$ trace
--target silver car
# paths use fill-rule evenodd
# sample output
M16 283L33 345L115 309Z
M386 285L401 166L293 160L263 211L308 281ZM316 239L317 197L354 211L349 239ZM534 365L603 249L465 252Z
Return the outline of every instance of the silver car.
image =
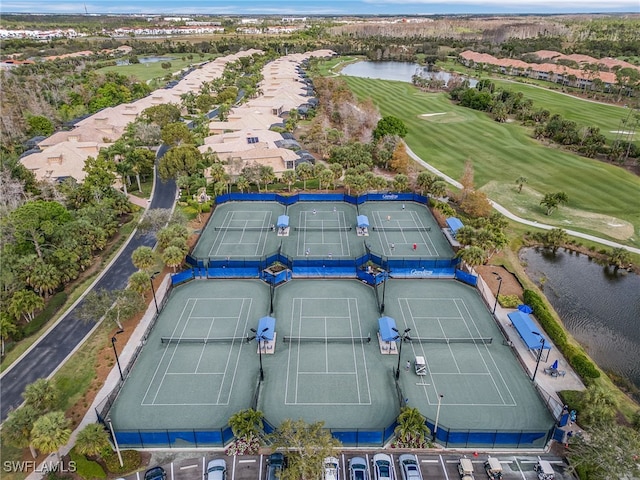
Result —
M350 480L368 480L368 474L366 460L361 457L354 457L349 460L349 470Z
M391 462L391 458L388 454L378 453L373 456L373 464L374 474L375 480L395 480L394 470Z
M215 459L208 462L206 472L206 480L226 480L226 471L227 473L226 463L224 459Z
M422 480L422 476L419 464L416 455L412 454L403 454L399 456L399 462L401 475L403 480Z

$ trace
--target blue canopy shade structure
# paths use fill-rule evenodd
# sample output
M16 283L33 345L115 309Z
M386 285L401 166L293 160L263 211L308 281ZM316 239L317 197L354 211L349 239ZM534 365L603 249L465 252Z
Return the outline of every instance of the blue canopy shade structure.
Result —
M531 306L524 304L522 304L517 306L517 309L521 312L526 313L524 314L529 314L533 312L533 310Z
M357 218L357 226L360 228L367 228L369 227L369 223L368 218L366 215L358 215Z
M266 316L259 319L257 331L257 335L256 340L273 340L274 336L276 319L274 317Z
M289 216L285 215L280 215L277 220L277 227L280 228L285 228L289 226Z
M458 230L464 226L460 220L458 218L454 217L446 218L446 222L451 232L454 236Z
M547 338L541 333L536 325L532 320L529 315L519 311L509 313L508 317L528 348L532 350L539 350L541 346L541 341L544 337L545 342L544 346L544 350L550 350L551 346Z
M396 324L394 319L388 316L384 316L379 318L379 328L381 339L384 341L394 341L399 337L398 332L393 329L396 329Z

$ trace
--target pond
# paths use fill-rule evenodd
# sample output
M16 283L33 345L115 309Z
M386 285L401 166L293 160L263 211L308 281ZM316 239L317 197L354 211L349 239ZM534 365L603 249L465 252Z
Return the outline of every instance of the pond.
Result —
M429 70L427 66L422 66L416 63L406 62L384 61L380 62L363 61L355 63L349 64L341 70L342 74L355 77L401 81L411 83L413 75L418 75L424 78L430 79L441 80L446 83L451 78L451 74L444 71L434 72ZM470 85L473 88L478 82L473 79L469 79Z
M575 339L582 344L592 359L603 369L614 372L629 379L640 389L640 276L600 265L586 256L562 251L558 251L555 255L547 251L529 248L520 251L520 258L529 277L539 285L562 319L565 326Z
M147 63L151 63L164 62L175 60L175 57L152 56L138 58L139 62L143 64ZM116 65L130 65L129 59L121 59L116 61Z

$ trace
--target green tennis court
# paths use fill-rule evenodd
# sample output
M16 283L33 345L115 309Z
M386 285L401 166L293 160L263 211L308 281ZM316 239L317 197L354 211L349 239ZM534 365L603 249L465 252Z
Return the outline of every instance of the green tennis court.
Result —
M270 423L277 425L287 418L324 421L327 427L339 429L384 428L392 423L400 410L393 372L400 361L401 369L399 383L404 399L433 421L441 394L440 425L462 429L547 429L553 421L508 346L504 345L497 327L475 289L454 281L390 280L386 287L386 314L394 318L399 331L409 328L416 341L403 344L401 355L385 353L377 338L379 311L373 288L356 280L294 280L276 287L274 302L276 342L260 356L255 344L242 341L269 308L269 286L257 280L198 280L175 287L113 409L112 416L116 429L199 429L225 426L230 415L249 406L259 378L260 359L265 371L258 406ZM408 360L412 365L416 355L426 358L427 375L419 375L403 368ZM492 343L446 343L446 339L474 339L491 337ZM182 343L179 339L218 338L227 338L221 342ZM162 344L161 337L174 339Z
M389 257L419 257L423 258L436 257L452 258L453 252L446 238L434 218L425 206L411 202L402 203L398 202L374 202L365 203L359 207L360 214L368 216L369 222L369 234L368 241L373 251Z

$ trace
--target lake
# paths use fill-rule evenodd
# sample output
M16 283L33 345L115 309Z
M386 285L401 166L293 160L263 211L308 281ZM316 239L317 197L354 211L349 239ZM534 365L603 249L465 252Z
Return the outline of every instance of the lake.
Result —
M164 62L175 60L175 58L173 57L151 56L146 57L138 57L139 62L143 64L147 63L151 63ZM116 65L129 65L130 63L128 59L121 59L116 61Z
M529 277L538 285L543 281L543 291L560 316L566 328L579 343L584 346L590 357L602 368L616 373L627 378L640 388L640 276L620 271L616 272L612 269L598 264L586 256L559 251L554 255L549 252L528 248L520 251L520 258Z
M429 71L428 67L420 65L416 63L408 62L384 61L380 62L362 61L355 63L349 64L341 70L342 74L356 77L400 81L412 83L412 77L416 74L426 78L440 80L447 82L452 76L446 71L434 72ZM469 79L470 85L473 88L478 82L473 79Z

